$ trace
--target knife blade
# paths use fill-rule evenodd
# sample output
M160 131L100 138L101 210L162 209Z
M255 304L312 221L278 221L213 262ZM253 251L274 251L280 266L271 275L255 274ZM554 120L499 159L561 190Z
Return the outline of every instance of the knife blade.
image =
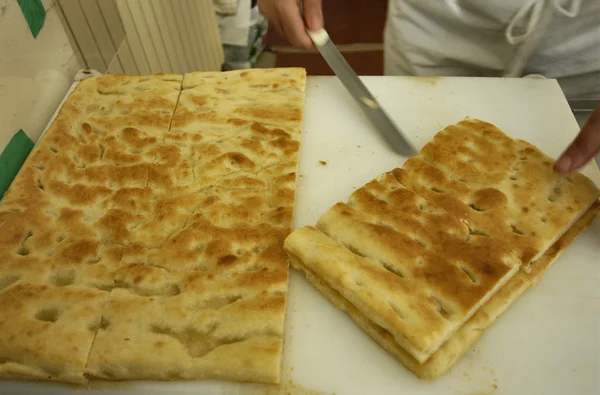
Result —
M319 52L352 96L357 102L366 115L392 149L402 156L411 156L416 155L416 150L405 137L402 131L394 124L375 98L366 87L333 43L325 29L321 29L314 31L307 30L308 34Z

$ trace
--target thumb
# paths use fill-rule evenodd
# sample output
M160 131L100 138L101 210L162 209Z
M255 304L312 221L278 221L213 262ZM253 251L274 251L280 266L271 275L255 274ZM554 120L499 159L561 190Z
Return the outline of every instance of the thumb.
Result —
M600 151L600 105L592 113L588 120L576 138L558 160L555 164L554 168L557 172L566 174L573 172L584 166L590 160Z
M308 30L317 30L323 28L324 22L322 10L322 0L303 0L304 12L304 17L308 26Z

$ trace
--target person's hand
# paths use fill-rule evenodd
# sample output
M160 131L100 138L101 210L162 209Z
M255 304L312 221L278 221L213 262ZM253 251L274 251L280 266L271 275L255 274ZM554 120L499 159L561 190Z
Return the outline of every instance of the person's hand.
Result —
M597 106L576 138L556 162L554 166L555 171L564 174L568 174L578 170L582 167L596 155L600 152L600 106Z
M305 29L304 21L301 15L297 0L259 0L258 4L260 11L280 34L286 38L292 45L307 49L312 48L313 44ZM310 30L316 30L323 27L323 18L321 0L303 0L304 16L307 25Z

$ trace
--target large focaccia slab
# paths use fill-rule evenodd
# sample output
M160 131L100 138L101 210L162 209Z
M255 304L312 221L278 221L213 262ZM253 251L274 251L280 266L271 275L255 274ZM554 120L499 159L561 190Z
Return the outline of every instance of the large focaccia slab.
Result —
M151 221L141 222L125 237L146 247L144 261L116 273L114 290L104 310L103 321L90 353L87 369L91 375L106 379L199 379L210 378L274 383L279 381L288 275L288 259L283 248L283 241L290 231L293 217L296 173L304 99L305 73L303 69L276 69L239 71L223 73L192 73L184 77L178 104L164 141L169 150L164 156L177 180L155 200Z
M483 303L518 270L519 262L508 250L488 237L470 233L466 225L437 206L429 204L420 196L400 184L392 173L387 173L354 192L347 203L338 203L321 217L316 226L322 232L313 232L310 245L304 245L310 238L298 233L286 241L287 251L308 265L313 273L327 281L372 320L390 332L399 344L418 360L423 362L470 317L479 306ZM331 242L343 244L347 249L338 249L335 256L329 255Z
M164 180L172 179L168 169L160 162L144 161L145 156L155 157L156 138L151 137L167 130L176 105L181 83L181 76L164 75L143 77L109 76L82 81L65 103L48 131L32 152L0 204L0 351L0 377L83 382L87 358L113 283L113 275L122 263L137 259L144 248L132 244L117 244L120 235L129 231L122 221L139 215L135 200L143 190L161 189Z
M30 156L0 205L0 378L11 378L85 382L89 376L110 379L193 379L214 378L247 381L279 382L289 258L281 248L291 226L295 192L295 179L303 109L305 74L301 68L220 73L196 73L185 76L163 75L137 77L109 75L82 81L63 105L55 121ZM219 114L226 122L202 120L201 113ZM237 93L229 96L217 87L229 84ZM278 109L294 118L277 119ZM199 99L210 91L210 105Z
M223 272L210 271L172 272L152 266L131 265L118 271L115 281L116 287L104 312L101 325L88 364L94 375L109 379L119 378L156 380L201 379L207 378L246 381L273 382L279 377L283 316L287 287L287 272L282 270Z
M579 174L568 177L555 175L549 158L527 143L509 138L492 125L476 120L468 120L444 130L414 158L407 161L405 167L386 173L355 192L346 203L338 203L321 217L314 228L308 227L297 230L286 239L285 247L294 262L333 299L344 298L360 315L358 321L371 323L385 332L387 344L391 341L417 364L425 364L497 291L504 290L492 305L508 306L524 286L537 281L553 260L536 260L590 208L600 193L590 180ZM513 173L519 170L522 184L515 185ZM524 226L523 217L531 220Z
M578 173L565 177L552 171L554 161L532 145L524 141L511 139L495 126L478 120L468 119L446 128L437 134L432 141L423 147L419 155L408 160L397 173L397 178L403 185L442 207L452 215L462 220L473 230L487 235L505 244L527 265L546 251L574 221L586 211L598 196L598 189L590 179Z
M434 379L448 372L457 361L470 350L472 346L484 333L518 298L522 294L540 280L544 272L540 270L534 274L526 274L523 270L517 273L483 305L469 320L424 363L420 363L400 346L396 342L392 334L366 317L351 303L338 292L308 269L304 263L293 258L292 266L303 274L309 282L315 286L325 297L337 307L343 310L375 341L384 349L400 361L419 378L428 379ZM582 232L592 223L600 211L600 202L596 202L586 213L543 254L534 263L536 267L549 267L558 257L575 239Z

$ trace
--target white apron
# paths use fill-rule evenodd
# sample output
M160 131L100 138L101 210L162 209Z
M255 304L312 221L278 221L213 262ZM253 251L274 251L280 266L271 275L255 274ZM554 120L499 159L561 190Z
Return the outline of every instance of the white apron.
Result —
M548 78L556 78L568 98L600 98L600 0L390 0L384 39L385 75L418 75L495 76L518 77L528 74L540 74Z

